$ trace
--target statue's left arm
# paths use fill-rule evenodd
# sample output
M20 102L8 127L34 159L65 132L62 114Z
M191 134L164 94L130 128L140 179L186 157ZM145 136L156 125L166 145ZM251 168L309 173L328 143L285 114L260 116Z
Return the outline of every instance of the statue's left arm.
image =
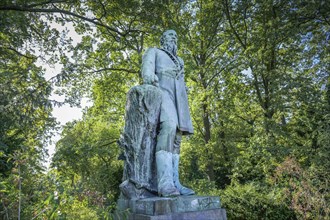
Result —
M179 63L180 61L180 66L182 67L181 70L178 75L180 78L184 78L184 62L182 58L178 57Z
M182 68L178 75L178 78L182 78L183 80L183 84L187 93L189 92L188 87L186 85L184 78L184 60L183 62L182 58L179 57L178 59L179 59L180 64L182 67Z

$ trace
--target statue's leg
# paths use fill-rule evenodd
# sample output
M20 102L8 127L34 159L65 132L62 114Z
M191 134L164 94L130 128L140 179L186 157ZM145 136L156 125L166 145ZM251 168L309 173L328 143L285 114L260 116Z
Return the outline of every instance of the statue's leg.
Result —
M160 127L159 133L157 137L156 154L157 179L158 189L158 194L161 196L176 196L181 195L177 189L174 185L173 176L173 165L172 161L173 153L172 155L173 150L173 146L176 132L176 127L177 127L175 122L167 121L163 121L165 122L161 122Z
M181 185L181 184L179 180L179 171L180 147L181 141L182 139L182 135L180 131L177 131L176 134L174 142L173 151L172 162L173 160L173 174L174 184L175 186L179 191L181 195L192 195L196 193L193 190Z

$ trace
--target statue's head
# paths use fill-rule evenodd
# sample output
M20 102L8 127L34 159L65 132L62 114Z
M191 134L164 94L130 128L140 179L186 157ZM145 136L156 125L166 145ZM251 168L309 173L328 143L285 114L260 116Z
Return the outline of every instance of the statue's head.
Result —
M173 54L176 55L177 51L177 35L175 31L173 30L166 30L162 35L160 41L161 47L169 51Z

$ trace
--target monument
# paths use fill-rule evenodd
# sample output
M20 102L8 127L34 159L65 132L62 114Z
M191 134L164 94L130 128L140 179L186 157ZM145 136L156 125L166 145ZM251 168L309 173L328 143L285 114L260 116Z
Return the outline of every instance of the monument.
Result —
M177 33L173 30L168 30L163 33L160 40L161 48L149 48L143 56L141 75L143 79L143 85L133 87L128 93L126 107L125 126L121 137L118 143L123 152L124 168L123 181L120 185L121 194L118 201L115 219L207 219L226 219L225 210L220 208L220 198L215 196L194 196L195 192L191 189L181 185L179 178L180 145L182 136L193 134L193 128L189 110L187 94L184 79L184 64L182 59L177 56Z

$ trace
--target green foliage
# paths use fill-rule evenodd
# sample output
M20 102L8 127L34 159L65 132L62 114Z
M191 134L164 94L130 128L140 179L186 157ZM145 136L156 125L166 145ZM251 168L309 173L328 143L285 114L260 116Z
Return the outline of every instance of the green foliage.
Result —
M294 212L287 207L282 198L278 195L271 192L268 188L262 187L256 182L252 182L244 185L234 183L226 188L226 189L220 192L221 201L223 205L227 212L227 218L230 219L296 219Z
M95 210L95 214L98 218L109 217L109 213L116 207L116 201L119 195L119 185L121 181L123 170L123 165L121 161L118 161L119 151L117 143L123 123L123 116L117 112L120 108L124 109L124 102L113 102L113 98L119 101L120 97L107 96L107 90L103 90L103 86L117 90L118 86L114 88L100 80L100 84L96 82L93 91L93 95L95 98L94 106L89 109L85 114L83 120L67 124L64 128L62 134L62 139L57 142L56 147L56 152L53 158L52 166L58 170L60 176L70 182L69 188L65 185L64 190L69 189L70 206L79 210L77 201L84 202L84 207L87 214L89 210ZM65 205L61 211L69 219L74 216L69 217L72 213L68 212L72 210ZM66 201L66 196L59 201ZM104 102L105 98L112 102ZM80 213L76 212L76 219ZM116 91L120 94L122 91Z
M66 214L63 215L65 216L64 219L83 219L81 220L97 219L98 217L96 211L92 209L87 207L87 205L85 201L74 200L70 202L72 203L70 204L65 204L65 208L61 211Z
M120 182L122 174L122 163L117 160L119 153L119 149L116 144L116 142L119 137L119 130L117 125L108 123L95 118L92 118L72 124L67 124L63 131L63 138L57 143L56 152L53 158L52 166L56 167L63 177L71 179L73 188L80 188L75 193L77 197L81 191L87 193L90 191L105 197L105 200L98 205L102 206L106 203L113 203L119 195L118 186Z
M56 38L58 31L51 32L47 24L41 20L37 15L20 13L12 11L6 13L0 10L0 101L0 190L0 218L5 219L31 219L34 215L35 204L44 199L43 190L40 181L44 168L42 164L47 154L44 147L51 129L56 125L54 118L51 118L52 104L49 98L52 88L50 83L45 80L44 76L44 70L36 64L37 58L35 51L41 48L47 51L39 50L42 55L50 54L48 50L53 49L57 44ZM9 2L5 2L1 2L0 7ZM46 38L49 41L45 43Z
M329 187L327 182L325 179L329 177L329 173L328 170L317 170L313 167L310 167L309 170L304 170L293 158L288 158L276 168L274 175L271 179L273 184L276 185L277 191L287 206L294 210L299 219L310 219L314 218L325 219L329 218L330 214L330 210L327 204L329 197Z

